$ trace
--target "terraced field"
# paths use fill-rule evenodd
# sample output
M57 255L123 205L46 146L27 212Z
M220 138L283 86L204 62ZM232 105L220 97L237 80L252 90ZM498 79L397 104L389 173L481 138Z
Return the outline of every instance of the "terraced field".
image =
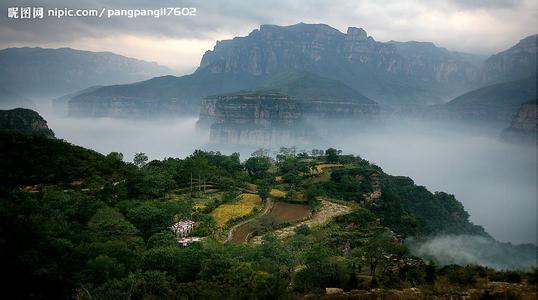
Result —
M246 194L241 194L235 202L223 204L216 208L211 214L214 218L216 222L219 227L223 227L229 220L247 215L251 213L255 208L259 208L261 205L261 199L258 195L245 193Z
M284 223L288 223L300 221L306 219L310 214L310 207L305 204L298 204L283 202L276 202L273 206L272 210L269 212L268 216L272 217L278 224Z
M341 164L331 164L327 163L325 164L320 164L316 165L314 170L313 174L318 174L322 173L325 169L336 168L340 168L345 166Z
M284 198L287 194L286 192L276 189L272 189L270 192L270 196L276 198Z
M352 210L351 207L336 203L326 200L322 200L321 206L316 213L306 220L284 228L273 231L276 236L280 238L284 238L290 236L294 234L297 227L304 224L310 227L325 224L337 216L349 213ZM261 243L263 237L257 236L250 240L250 242L257 244Z

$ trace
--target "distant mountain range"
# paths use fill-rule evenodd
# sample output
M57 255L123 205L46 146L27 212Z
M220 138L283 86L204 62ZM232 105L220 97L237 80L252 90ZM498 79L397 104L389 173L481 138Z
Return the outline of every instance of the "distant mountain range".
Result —
M31 108L35 106L35 105L32 100L25 98L18 94L13 92L8 89L1 86L0 87L0 109L6 109L20 107Z
M509 49L489 57L447 50L428 42L378 42L361 28L349 27L346 34L327 25L299 23L289 26L263 25L246 36L217 42L214 49L205 53L197 70L192 74L180 77L164 76L128 84L116 84L120 79L112 80L102 74L113 74L106 68L121 69L125 77L146 76L150 74L134 66L147 66L146 62L133 63L129 68L120 68L121 63L112 63L103 58L93 68L86 58L79 64L92 69L87 77L96 76L100 80L79 79L78 75L87 73L72 71L62 83L75 81L84 88L97 85L105 85L62 97L54 102L60 104L67 103L69 114L73 116L112 117L145 117L174 116L182 114L198 115L204 98L209 96L246 90L279 92L301 101L306 108L309 104L320 103L334 105L343 103L356 105L377 104L383 109L389 111L422 110L429 105L434 105L438 111L449 111L456 104L441 105L452 99L459 103L487 94L471 91L506 82L522 80L536 75L536 35L525 38ZM54 81L55 76L48 75L48 79L35 80L38 86L44 82ZM66 61L78 66L74 55L67 55ZM4 49L28 53L35 49ZM55 83L49 82L44 90L54 89ZM116 56L109 53L93 53L92 55ZM37 63L36 57L32 56L33 63L40 67L43 62ZM454 99L470 91L462 100ZM516 101L519 105L532 98ZM164 71L155 65L154 72ZM58 51L77 51L70 49L58 49ZM9 88L18 86L10 83Z
M162 75L175 74L173 70L153 62L148 62L127 57L108 52L97 52L83 51L67 48L53 49L24 47L26 48L9 48L0 50L0 88L23 97L41 99L45 97L59 96L97 85L123 84L143 80Z
M218 42L214 49L205 53L197 70L193 74L181 77L167 76L127 85L108 86L74 97L70 102L70 114L75 115L132 117L167 114L197 114L202 99L211 95L246 90L272 89L282 93L312 101L316 99L326 102L344 97L355 101L372 100L384 107L423 107L430 104L441 104L465 92L508 78L520 79L533 71L529 68L519 70L516 65L521 61L531 64L535 61L536 46L532 47L532 41L536 36L526 38L510 49L487 59L483 56L446 50L426 42L377 42L362 29L350 27L345 34L327 25L300 23L290 26L263 25L246 36ZM299 81L308 82L315 79L304 76L317 76L311 89L299 88L301 95L297 95L294 86L302 87ZM509 58L516 54L520 59Z

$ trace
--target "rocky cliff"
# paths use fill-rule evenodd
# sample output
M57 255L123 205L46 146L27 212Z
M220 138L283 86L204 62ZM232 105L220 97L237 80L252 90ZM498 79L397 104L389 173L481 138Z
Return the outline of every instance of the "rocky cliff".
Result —
M202 100L207 96L244 90L254 90L270 86L272 90L288 95L299 100L310 101L312 112L325 117L333 107L335 116L345 113L362 117L375 112L376 108L363 102L361 108L351 108L356 101L332 101L331 97L316 99L294 95L292 86L271 84L287 74L307 73L340 83L328 84L338 90L353 90L360 95L354 99L366 98L380 104L383 110L395 114L420 111L427 105L441 104L469 91L498 82L518 80L535 74L536 43L532 42L533 38L523 40L517 45L492 57L485 62L483 56L451 51L427 42L378 42L361 28L350 27L345 33L324 24L300 24L289 26L263 25L246 36L217 42L214 49L205 53L196 72L182 77L166 76L131 84L106 86L89 93L73 97L70 101L70 115L139 117L145 111L152 115L183 113L198 114ZM308 91L324 92L325 88L306 89L308 95L317 95Z
M520 142L531 143L535 144L536 142L538 118L537 110L538 106L538 100L535 100L525 103L522 105L513 119L510 127L505 130L502 134L502 139L512 142Z
M303 117L299 103L284 95L272 93L261 94L257 93L246 92L210 97L204 100L200 119L205 120L212 123L210 129L210 142L214 144L245 145L257 145L261 146L284 145L291 141L298 144L307 137L303 128Z
M0 130L5 131L10 131L26 133L33 134L37 134L44 135L50 137L54 137L54 134L52 130L48 128L47 123L38 113L34 111L29 109L17 108L18 109L6 110L0 110Z
M263 25L246 36L218 42L212 51L206 51L198 70L208 69L214 73L246 73L259 76L276 74L285 70L294 69L307 70L322 76L339 80L356 89L377 102L387 104L397 104L408 100L417 103L433 103L470 85L467 83L477 79L477 67L463 57L429 43L398 43L394 42L384 43L376 41L361 28L350 27L345 34L325 24L308 24L300 23L290 26Z
M377 42L361 28L351 27L344 33L327 25L299 23L289 26L264 25L254 30L247 36L217 42L214 49L205 53L195 73L180 77L166 76L133 84L106 86L89 93L72 97L71 114L104 115L110 110L110 116L117 116L120 108L125 106L125 116L129 116L128 110L140 106L140 112L146 104L158 107L171 103L182 107L171 110L186 113L198 113L202 99L210 95L256 89L264 86L285 74L297 72L306 72L337 81L365 97L383 105L410 107L440 103L474 87L477 80L477 63L481 58L474 55L454 52L438 47L431 43L407 42ZM320 113L332 105L317 101L318 107L312 106L313 111ZM336 104L335 114L343 110L342 104ZM350 109L352 114L363 115L361 110ZM166 108L150 112L170 111ZM277 90L293 97L290 93ZM126 102L133 102L132 107Z

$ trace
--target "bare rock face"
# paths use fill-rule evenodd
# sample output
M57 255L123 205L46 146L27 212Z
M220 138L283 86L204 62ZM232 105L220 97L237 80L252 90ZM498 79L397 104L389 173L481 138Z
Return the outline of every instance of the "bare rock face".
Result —
M269 146L274 145L284 145L288 142L299 143L304 140L306 135L302 128L303 117L299 103L283 95L279 94L238 93L211 97L204 100L200 116L200 122L211 123L210 132L210 142L214 144L247 145Z
M502 138L507 141L515 142L536 143L537 127L538 121L538 117L537 112L538 104L537 100L536 100L522 104L516 116L513 119L510 127L505 130L502 135Z
M46 120L41 117L38 113L34 111L29 109L17 108L18 109L6 110L0 110L0 130L19 132L33 134L41 134L53 138L54 134L52 130L47 126Z
M452 52L429 43L409 42L389 42L385 43L376 41L362 28L349 27L345 34L327 25L299 23L295 25L287 26L263 25L246 36L218 42L212 51L208 51L204 54L198 71L209 70L213 73L228 74L246 73L256 76L270 76L288 70L306 70L330 78L340 80L351 87L363 93L371 99L383 104L392 104L401 102L408 98L423 104L439 103L442 97L448 98L465 88L470 87L478 78L478 67L469 60L464 54Z

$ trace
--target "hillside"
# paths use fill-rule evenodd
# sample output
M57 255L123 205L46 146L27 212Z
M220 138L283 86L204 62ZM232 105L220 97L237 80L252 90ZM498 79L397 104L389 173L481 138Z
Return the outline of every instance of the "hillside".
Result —
M463 207L453 196L443 193L431 193L408 178L389 176L378 167L359 157L339 154L336 149L316 150L309 154L283 148L273 160L259 151L242 163L238 154L226 155L198 150L188 157L149 161L142 153L135 157L135 164L124 162L120 153L104 155L58 140L36 135L1 132L0 188L0 239L10 247L0 247L0 257L8 274L4 295L22 298L50 298L91 297L109 299L118 295L140 298L208 298L231 299L260 297L269 298L299 297L305 293L321 295L327 287L341 289L340 293L379 295L378 286L397 298L410 292L414 295L434 295L445 300L465 292L481 297L491 294L492 282L503 282L503 287L494 293L527 296L535 295L536 272L500 271L479 266L437 266L412 255L402 240L411 236L425 238L439 234L470 234L494 242L480 227L470 223ZM536 252L536 246L515 247L503 244L520 257ZM184 223L193 225L185 234L170 229L173 224L179 226ZM535 263L519 258L520 264L509 266L516 269L528 269ZM234 239L233 228L244 231L246 238ZM437 261L435 254L430 251L427 258ZM231 234L232 243L225 242Z
M265 82L262 86L255 89L260 91L271 90L287 95L303 102L312 102L316 101L333 102L349 102L359 104L374 104L376 103L359 92L351 88L340 81L322 77L310 72L291 71L274 76Z
M520 106L531 99L536 98L536 76L521 80L506 82L491 85L471 91L460 96L443 105L433 106L428 111L429 114L437 117L462 120L477 121L489 121L509 123L517 112Z
M172 70L154 63L135 59L108 52L98 52L84 51L67 48L52 49L44 48L25 48L9 48L0 50L0 81L4 87L8 87L13 92L26 97L35 97L40 99L44 97L59 96L97 85L105 85L135 82L161 75L174 74Z

